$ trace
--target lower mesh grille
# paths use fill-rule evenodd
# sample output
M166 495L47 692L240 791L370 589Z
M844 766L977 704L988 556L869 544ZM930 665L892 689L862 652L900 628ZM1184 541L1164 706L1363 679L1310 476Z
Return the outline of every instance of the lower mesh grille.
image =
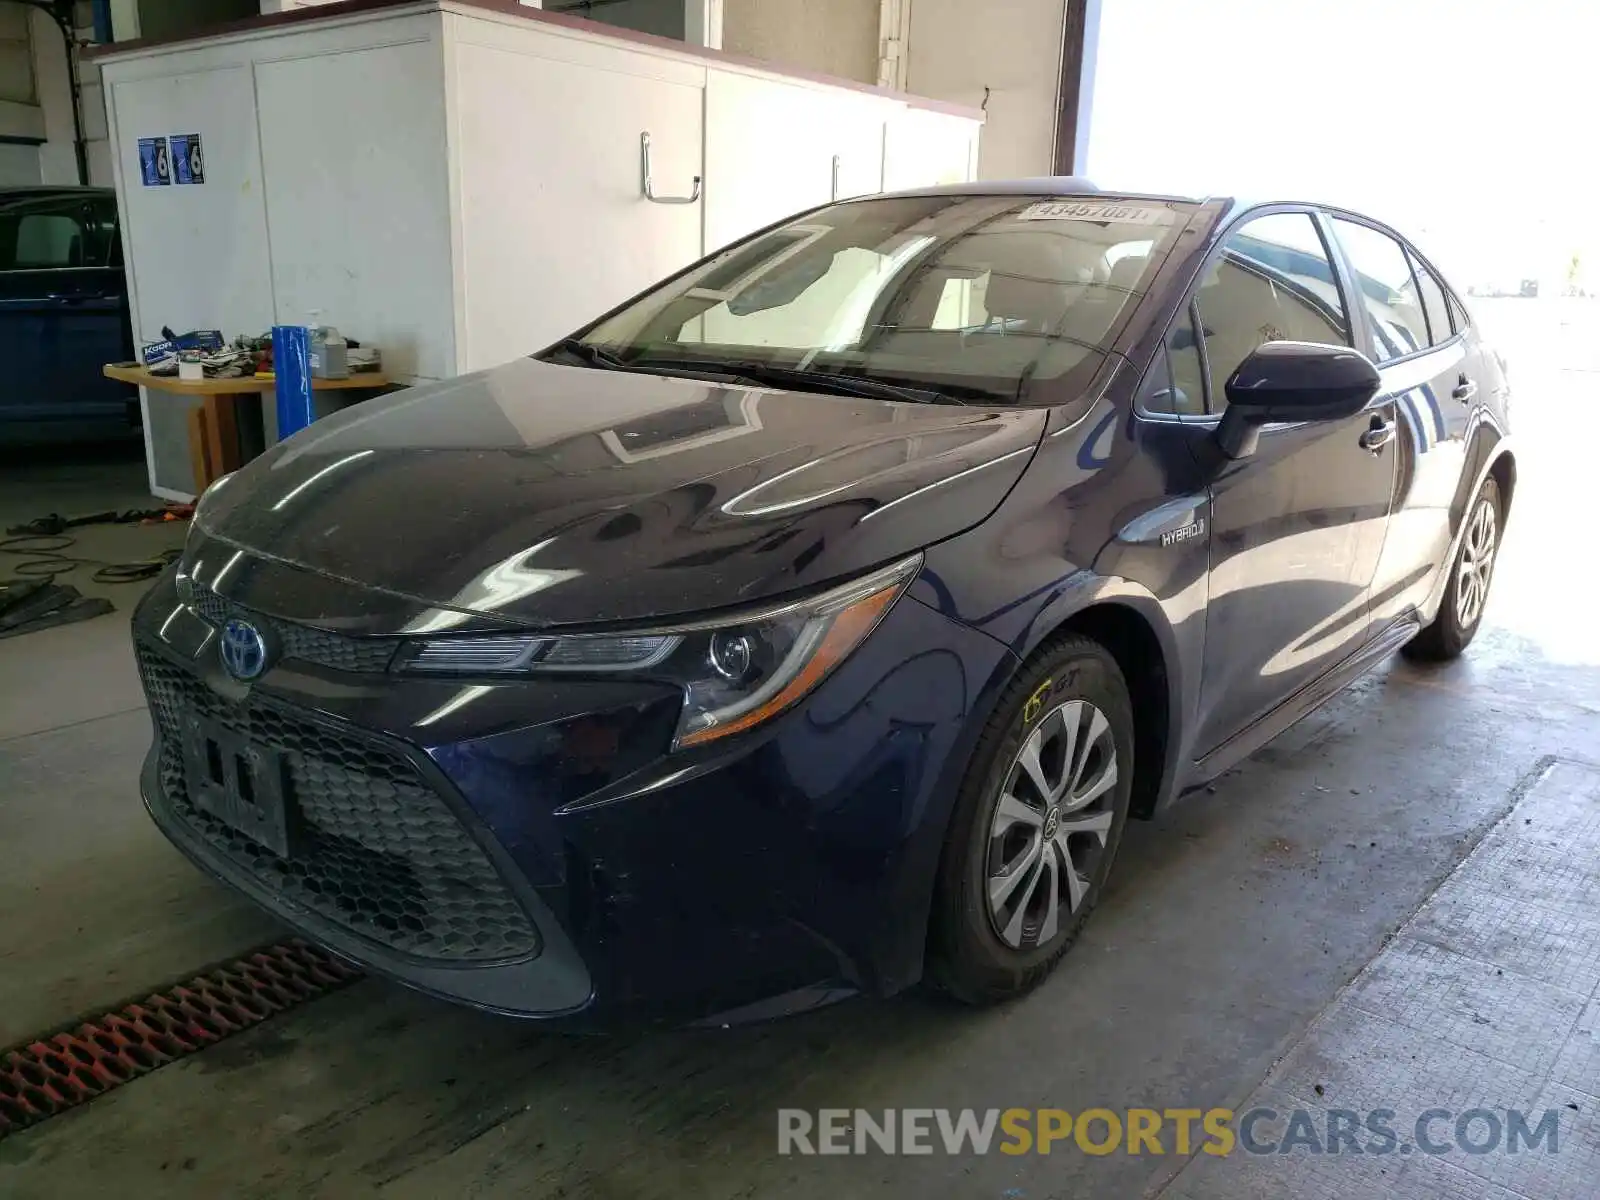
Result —
M137 658L159 737L160 796L152 798L231 864L278 894L378 946L420 959L479 963L527 956L539 947L535 930L484 851L404 755L358 737L347 736L253 700L236 706L211 691L196 678L141 646ZM190 793L181 731L187 717L197 717L284 756L288 781L288 804L297 812L298 837L291 857L285 858L193 804Z

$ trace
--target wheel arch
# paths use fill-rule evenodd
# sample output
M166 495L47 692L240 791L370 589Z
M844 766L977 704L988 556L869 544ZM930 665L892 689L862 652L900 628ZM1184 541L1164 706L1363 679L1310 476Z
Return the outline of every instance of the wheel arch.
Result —
M1453 538L1460 535L1470 505L1482 486L1483 480L1492 475L1500 488L1502 499L1502 517L1508 513L1517 478L1516 465L1510 440L1493 421L1484 420L1470 434L1465 466L1458 481L1449 516Z
M1517 479L1517 471L1514 453L1508 448L1502 448L1493 458L1489 466L1489 475L1495 478L1501 497L1501 518L1503 523L1508 517Z
M1151 617L1126 598L1098 599L1060 619L1039 642L1044 646L1062 634L1076 633L1089 638L1104 647L1116 661L1128 687L1134 719L1134 772L1129 815L1148 819L1160 804L1171 776L1171 760L1177 716L1177 686L1168 655L1168 648Z
M1486 432L1476 443L1477 448L1470 457L1473 468L1463 471L1449 515L1451 531L1449 545L1431 592L1421 607L1422 620L1425 625L1434 620L1444 599L1454 563L1466 530L1466 516L1473 499L1481 489L1485 479L1494 478L1501 493L1501 522L1508 518L1517 480L1516 460L1508 438Z
M1142 584L1124 577L1081 572L1030 621L1027 631L1013 645L1012 672L1019 671L1047 644L1062 633L1079 633L1104 646L1116 661L1129 688L1135 719L1135 773L1130 815L1147 819L1176 792L1183 732L1183 715L1190 673L1185 670L1186 661L1198 662L1198 640L1203 637L1203 613L1175 629L1162 602Z

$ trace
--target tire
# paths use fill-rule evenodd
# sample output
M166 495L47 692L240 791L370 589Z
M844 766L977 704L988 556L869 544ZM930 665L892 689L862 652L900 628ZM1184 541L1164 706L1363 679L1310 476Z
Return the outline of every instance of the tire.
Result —
M1444 596L1434 620L1402 648L1405 656L1421 661L1447 661L1458 657L1473 639L1481 623L1498 551L1500 534L1504 521L1504 508L1497 481L1490 475L1484 481L1467 512L1463 531ZM1469 575L1477 579L1475 584L1468 582ZM1483 540L1486 529L1487 558Z
M928 973L931 982L961 1001L979 1006L1025 994L1047 977L1074 942L1097 903L1121 839L1129 811L1134 757L1133 719L1127 686L1115 659L1098 642L1070 634L1044 646L1008 686L978 740L954 809L941 860L930 930ZM1041 773L1037 777L1019 757L1033 743ZM1082 890L1073 889L1062 858L1069 858ZM1067 762L1068 734L1073 730L1074 763ZM1104 777L1107 754L1113 775L1109 785ZM991 884L1005 896L993 902ZM1054 919L1044 905L1054 900ZM1037 840L1038 859L1028 857Z

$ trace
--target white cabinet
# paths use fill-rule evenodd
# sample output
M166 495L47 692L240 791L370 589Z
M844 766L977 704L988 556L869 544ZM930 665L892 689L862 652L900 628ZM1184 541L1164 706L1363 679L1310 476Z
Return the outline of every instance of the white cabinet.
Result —
M713 249L791 214L843 197L972 177L981 113L953 113L872 89L785 76L697 47L619 36L607 27L544 14L420 0L352 11L341 4L182 43L109 50L101 56L136 339L154 340L163 324L258 334L274 323L304 323L312 314L383 350L391 376L403 382L442 378L533 352ZM207 170L203 185L142 185L138 139L193 131L203 138ZM181 423L153 421L146 447L156 494L183 497L189 485L188 457ZM658 202L642 194L641 134L650 137L650 177Z
M424 280L448 281L451 269L450 204L446 176L437 168L445 156L446 136L441 63L429 44L414 42L257 64L255 75L266 209L275 236L272 248L272 294L278 321L300 324L317 318L384 350L386 370L401 378L445 378L455 373L457 353L449 288L418 286ZM382 203L354 206L347 198L354 194L383 198ZM280 236L293 237L293 247L277 245Z
M886 121L904 105L875 95L795 82L729 70L711 69L706 86L706 250L712 250L793 213L840 198L882 191L884 129Z
M653 187L658 194L689 196L702 168L703 78L642 54L620 53L607 71L555 56L561 45L489 45L473 38L484 31L468 28L456 42L454 56L461 287L463 371L492 366L541 347L701 255L701 204L653 204L641 194L641 134L649 133Z
M884 191L970 181L976 178L980 124L969 117L933 109L905 106L894 113L887 125L884 154Z

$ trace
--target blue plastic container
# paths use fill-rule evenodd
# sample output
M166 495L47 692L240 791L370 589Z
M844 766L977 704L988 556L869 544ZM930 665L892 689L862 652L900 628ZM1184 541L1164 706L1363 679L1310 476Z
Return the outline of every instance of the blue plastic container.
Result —
M281 441L309 425L314 419L312 376L310 364L310 330L303 326L278 325L272 328L278 436Z

